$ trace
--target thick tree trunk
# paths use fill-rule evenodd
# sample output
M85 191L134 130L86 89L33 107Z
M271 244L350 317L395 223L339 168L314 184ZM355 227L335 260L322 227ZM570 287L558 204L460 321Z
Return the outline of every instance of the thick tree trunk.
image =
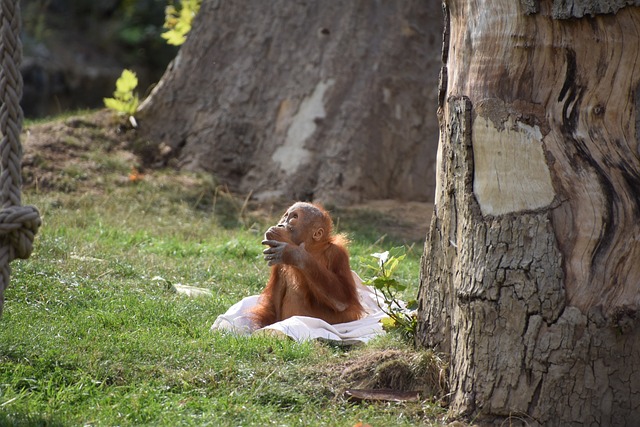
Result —
M143 105L139 115L142 133L149 143L149 151L156 160L172 161L182 167L209 171L232 189L262 198L312 199L341 203L366 199L389 198L431 201L434 193L437 138L436 101L441 35L441 11L438 2L418 0L392 2L307 0L303 2L245 0L229 2L205 1L186 43L151 96Z
M441 87L440 138L435 211L426 243L421 279L418 342L451 354L452 411L481 420L523 419L530 425L635 426L640 422L640 119L640 9L612 1L445 0L447 26Z

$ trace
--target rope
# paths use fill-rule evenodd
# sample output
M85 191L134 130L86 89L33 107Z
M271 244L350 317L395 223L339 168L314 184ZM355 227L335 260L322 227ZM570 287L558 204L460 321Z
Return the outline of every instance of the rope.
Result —
M4 303L4 292L10 281L10 262L16 258L25 259L31 255L34 237L40 227L41 221L37 208L31 206L21 206L21 193L22 179L21 175L22 149L20 138L22 128L23 114L20 104L22 93L23 83L19 68L21 63L22 49L20 38L20 11L19 0L0 0L0 147L0 202L2 209L0 213L0 314Z

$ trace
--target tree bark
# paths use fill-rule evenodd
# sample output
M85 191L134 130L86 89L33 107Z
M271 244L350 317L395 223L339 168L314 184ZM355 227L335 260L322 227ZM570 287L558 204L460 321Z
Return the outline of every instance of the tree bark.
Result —
M640 8L624 6L635 2L613 1L447 0L444 63L441 81L440 136L435 209L427 239L422 267L417 342L451 354L451 408L456 414L487 422L522 419L530 425L633 426L640 418L640 171Z
M385 198L432 201L435 183L435 160L438 126L435 114L442 17L439 4L430 1L374 2L363 0L345 2L312 0L295 2L279 0L266 2L245 0L230 2L205 1L193 29L174 62L139 112L142 139L146 141L148 158L186 168L209 171L232 189L259 198L312 199L340 204L368 199Z

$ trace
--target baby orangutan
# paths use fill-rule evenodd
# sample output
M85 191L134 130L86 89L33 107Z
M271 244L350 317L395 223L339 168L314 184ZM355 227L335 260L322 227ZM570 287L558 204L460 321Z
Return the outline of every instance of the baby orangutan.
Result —
M269 247L263 251L264 257L271 269L269 281L260 296L259 302L251 313L257 326L262 327L296 315L319 318L331 324L347 322L359 319L363 313L349 263L349 256L346 250L346 239L341 235L332 235L332 221L329 215L323 208L310 203L298 202L290 207L276 226L270 227L265 234L265 240L261 243Z

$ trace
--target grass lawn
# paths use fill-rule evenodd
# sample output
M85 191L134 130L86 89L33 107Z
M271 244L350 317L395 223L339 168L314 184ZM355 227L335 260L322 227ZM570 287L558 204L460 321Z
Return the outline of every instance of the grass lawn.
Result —
M92 128L92 140L79 140L72 131L57 139L57 147L68 154L65 159L56 159L43 152L43 145L26 149L29 176L23 202L38 206L44 221L36 240L30 260L15 261L0 324L0 425L33 426L251 426L281 425L302 426L354 426L361 422L372 426L439 425L446 411L426 395L420 402L350 403L343 395L348 387L390 385L379 365L401 363L412 378L412 387L426 383L438 359L427 351L418 352L394 333L359 348L342 348L318 342L299 343L268 337L242 337L208 330L216 317L244 296L258 293L267 281L268 269L261 256L261 236L266 227L281 213L279 208L244 205L202 175L155 170L131 181L127 175L137 160L101 137L99 129ZM402 243L377 228L389 219L374 213L338 211L333 218L351 238L352 267L362 274L360 258ZM407 244L407 254L397 278L409 286L403 298L416 298L422 244ZM188 298L170 291L171 282L211 289L213 297ZM47 177L47 181L38 182L37 176Z

